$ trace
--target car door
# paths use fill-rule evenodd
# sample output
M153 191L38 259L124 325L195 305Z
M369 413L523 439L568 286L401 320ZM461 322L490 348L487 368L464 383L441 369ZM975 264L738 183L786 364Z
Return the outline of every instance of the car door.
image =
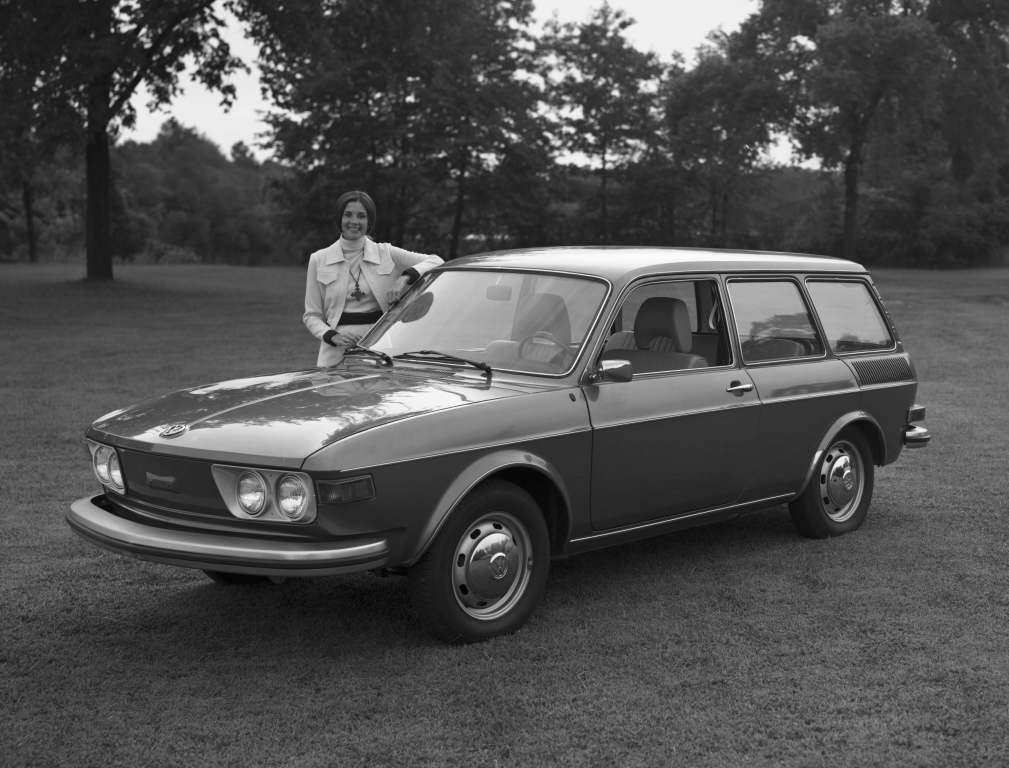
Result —
M604 381L584 386L592 427L591 523L594 530L607 530L732 504L739 498L749 474L749 436L757 426L759 401L751 378L735 364L729 344L716 345L720 351L700 361L683 345L683 328L669 328L672 336L680 335L673 352L661 351L668 345L644 332L643 310L651 299L681 301L687 305L691 338L704 331L725 334L724 313L700 312L694 296L720 295L717 280L703 279L650 282L631 291L614 319L611 340L618 345L605 348L602 359L631 361L636 370L631 381ZM704 323L717 323L718 329L705 328Z
M821 333L815 324L798 279L784 277L733 278L727 282L731 311L739 343L740 357L761 401L759 422L753 434L754 451L749 463L750 473L743 495L744 500L766 499L793 493L799 489L808 472L819 443L838 418L859 408L860 393L850 370L841 360L827 355Z

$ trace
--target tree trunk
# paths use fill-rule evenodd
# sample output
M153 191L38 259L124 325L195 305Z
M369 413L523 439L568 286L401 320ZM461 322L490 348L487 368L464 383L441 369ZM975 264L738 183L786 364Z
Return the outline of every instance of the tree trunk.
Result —
M845 160L844 171L845 198L843 220L842 258L854 260L856 254L857 230L858 187L861 145L853 144Z
M855 124L849 144L849 150L844 162L845 205L843 219L842 257L851 260L855 260L858 231L858 186L862 161L863 150L867 139L871 122L882 98L882 94L877 92Z
M608 177L606 152L604 147L602 154L601 173L601 209L602 237L603 243L608 245L610 242L610 235L608 217L608 194L607 183Z
M87 85L85 162L86 166L86 279L91 280L113 280L111 248L111 176L108 128L111 118L111 99L112 77L110 70L95 73ZM99 42L109 39L113 21L113 0L99 0L91 6L89 24L92 36Z
M718 199L716 182L713 179L710 184L709 193L710 216L709 231L709 244L714 244L716 240L718 224L718 218L717 203Z
M86 145L86 187L87 195L86 218L86 242L87 280L113 280L111 250L111 180L109 140L107 128L108 124L109 90L106 82L97 82L89 86L88 123Z
M454 214L449 246L448 261L457 257L463 216L465 205L465 183L468 166L469 154L468 150L464 150L461 154L461 159L457 184Z
M34 264L38 262L37 239L34 223L33 192L30 180L27 178L22 178L22 197L26 226L26 232L29 256L29 262Z
M669 216L667 226L667 232L668 242L663 244L673 246L678 245L677 240L677 227L678 205L677 195L675 190L671 190L669 200Z
M724 248L728 246L727 235L728 206L729 200L728 191L723 190L721 197L721 218L719 224L719 247Z

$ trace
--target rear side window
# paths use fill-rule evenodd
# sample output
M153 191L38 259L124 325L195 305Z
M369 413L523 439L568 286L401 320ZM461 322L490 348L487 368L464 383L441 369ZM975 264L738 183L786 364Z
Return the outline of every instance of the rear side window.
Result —
M814 307L819 317L831 349L836 353L845 353L891 349L894 345L893 339L867 284L860 281L809 281L807 285Z
M824 349L798 286L790 280L772 280L750 281L735 280L729 283L729 293L744 362L751 363L823 355Z

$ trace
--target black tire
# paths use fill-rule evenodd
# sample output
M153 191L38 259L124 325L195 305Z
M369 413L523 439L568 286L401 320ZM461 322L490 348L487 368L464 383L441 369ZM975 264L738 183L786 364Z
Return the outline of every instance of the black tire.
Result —
M872 454L866 439L860 430L848 427L831 440L805 490L789 506L790 516L801 535L811 538L825 538L851 532L860 527L865 518L871 501L874 484L874 467Z
M549 536L542 512L531 496L522 489L508 482L490 481L471 492L452 513L426 553L409 571L410 592L415 609L432 634L445 642L464 643L479 641L515 631L526 622L538 603L544 590L550 563Z
M225 572L208 570L204 570L205 575L217 584L226 585L248 585L277 584L283 581L283 577L272 577L260 575Z

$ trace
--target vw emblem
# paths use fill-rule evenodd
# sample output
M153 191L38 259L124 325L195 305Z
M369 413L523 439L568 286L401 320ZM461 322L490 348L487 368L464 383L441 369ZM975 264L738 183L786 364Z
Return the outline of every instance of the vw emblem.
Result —
M501 580L508 574L508 562L507 557L504 553L498 552L489 560L489 567L493 580Z
M187 430L187 426L184 424L171 424L160 431L160 437L165 438L169 438L179 436Z

